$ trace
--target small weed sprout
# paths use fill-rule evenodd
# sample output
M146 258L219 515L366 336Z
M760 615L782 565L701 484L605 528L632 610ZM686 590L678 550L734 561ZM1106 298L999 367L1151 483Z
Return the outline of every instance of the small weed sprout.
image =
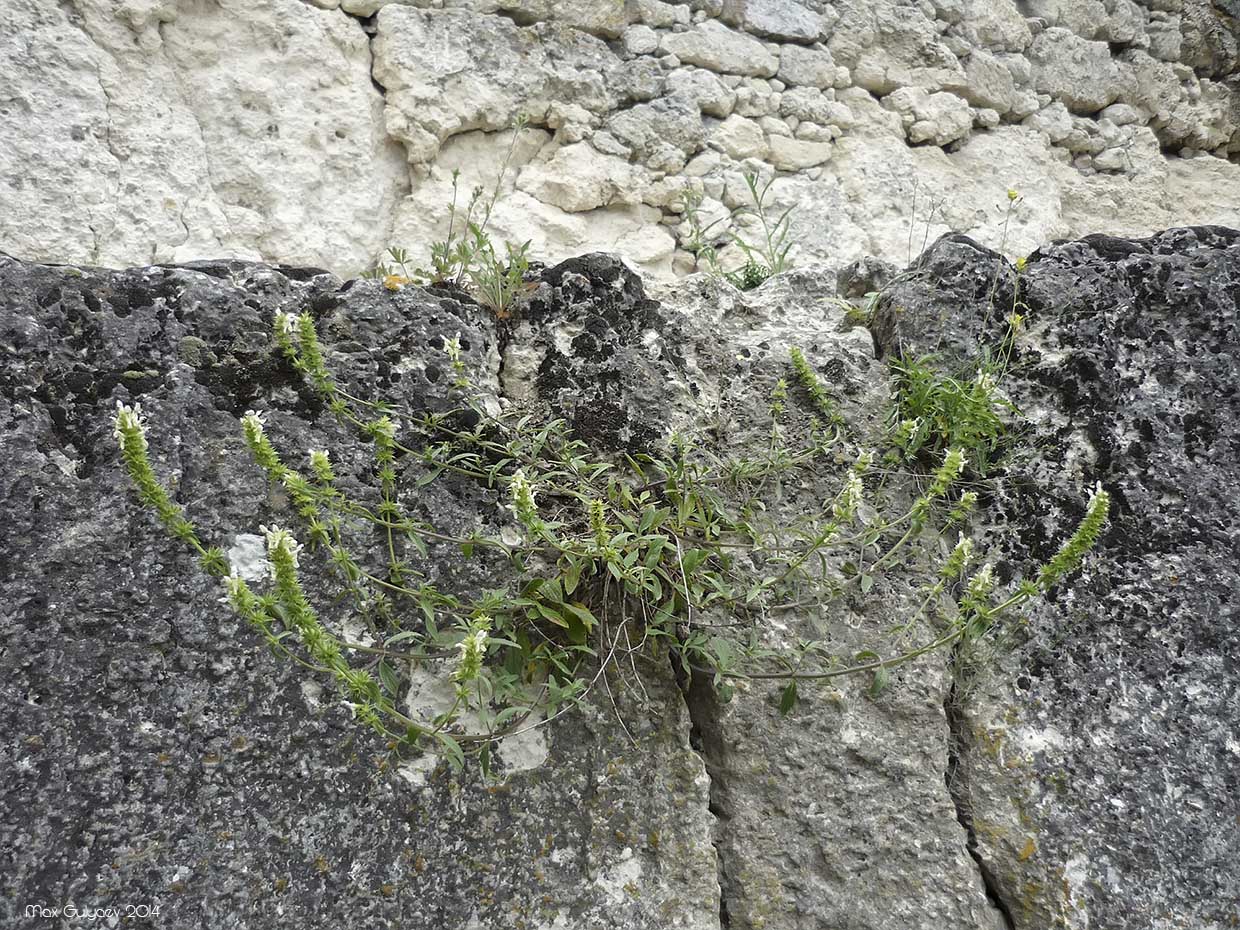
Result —
M429 269L411 268L408 254L403 248L393 247L387 250L388 261L381 261L362 277L379 279L390 290L396 291L409 284L420 282L429 285L450 285L462 288L468 281L480 302L502 318L510 316L518 300L530 291L524 279L529 267L528 253L529 241L519 246L505 242L506 257L500 258L488 230L493 210L498 200L521 134L528 125L528 118L520 113L513 121L511 138L489 196L481 185L473 189L463 215L459 216L459 170L453 170L446 239L431 244Z
M680 208L691 233L684 247L701 261L705 261L710 272L725 279L740 290L749 290L757 287L771 276L787 270L789 252L792 246L790 225L793 207L789 207L776 217L769 212L767 198L774 176L761 186L757 173L747 173L743 176L754 205L741 207L703 226L701 214L703 194L688 187L682 194ZM762 235L758 241L750 243L733 231L724 236L740 249L746 260L736 271L724 271L721 267L711 233L720 224L731 224L740 217L755 217Z

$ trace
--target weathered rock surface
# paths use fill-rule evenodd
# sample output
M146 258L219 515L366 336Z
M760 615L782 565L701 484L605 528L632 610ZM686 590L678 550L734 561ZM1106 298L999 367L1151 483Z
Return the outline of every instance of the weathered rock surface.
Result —
M455 166L491 191L517 114L531 118L530 145L504 182L492 230L555 261L593 249L617 252L644 272L665 277L694 267L677 190L689 185L715 200L744 171L778 175L796 202L793 261L841 267L866 255L910 262L909 242L962 232L1016 257L1051 239L1088 234L1139 235L1182 223L1240 225L1240 104L1236 84L1240 23L1232 0L1021 0L714 0L710 2L494 0L218 0L73 0L60 5L14 0L0 10L0 70L8 79L0 111L0 249L30 259L120 264L229 256L315 264L348 275L369 267L391 243L419 254L447 229L447 179ZM1025 207L1006 223L1004 194L1012 186L1027 194ZM812 116L785 98L820 91ZM753 132L737 139L738 118L751 120ZM612 167L618 197L599 175Z
M1240 458L1240 232L1223 228L1175 229L1137 242L1100 236L1040 248L1019 277L1002 257L967 240L944 240L923 256L913 277L892 287L888 306L906 308L879 337L886 347L967 356L998 337L1017 285L1031 328L1014 357L1012 397L1033 422L1034 461L1013 469L1000 484L1020 545L1012 546L1007 572L1048 558L1065 526L1080 518L1082 487L1099 480L1116 502L1103 554L1071 589L1031 613L1015 650L972 686L954 721L953 778L993 888L1015 928L1226 928L1240 907L1240 880L1233 866L1240 811L1240 727L1236 720L1240 522L1236 488Z
M646 695L617 680L618 715L605 696L498 751L498 783L421 764L391 765L332 694L255 647L187 556L172 547L132 498L115 457L109 414L114 401L140 399L150 418L154 466L207 535L245 562L259 524L291 521L288 500L267 486L240 447L235 419L249 407L269 410L268 431L285 450L331 447L342 475L365 475L370 461L279 357L269 337L273 312L309 310L319 321L329 364L346 388L418 411L448 406L442 340L459 332L472 379L497 402L548 409L600 448L640 448L679 430L720 451L769 442L768 400L792 344L803 348L859 441L872 440L885 406L885 379L871 336L831 303L834 277L791 273L746 294L701 277L650 292L613 256L589 255L541 272L529 306L503 325L457 291L388 290L313 269L225 261L113 271L0 260L0 509L0 672L5 724L0 729L0 864L8 880L0 922L20 924L26 905L159 904L161 926L247 926L282 921L423 928L729 927L1110 928L1226 928L1240 894L1234 870L1240 746L1236 725L1236 485L1240 231L1198 228L1139 241L1098 238L1041 249L1018 280L1029 324L1014 361L1011 394L1033 421L1035 451L995 481L1004 579L1048 556L1078 515L1085 485L1102 480L1118 510L1102 550L1068 591L1036 610L983 674L962 683L939 654L905 667L877 700L860 680L806 688L790 718L780 716L778 682L751 682L722 704L699 678L684 693L668 668L642 667ZM999 255L958 237L941 241L888 294L906 310L875 334L886 351L936 348L964 356L996 338L1017 278ZM880 610L861 599L774 615L756 634L772 647L820 636L857 650L888 629L907 593L893 587ZM416 488L414 463L402 471L404 505L447 530L499 532L512 516L465 481ZM454 590L502 582L506 568L436 547L424 566L432 580ZM834 491L829 473L788 484L779 506L798 513ZM855 291L888 274L873 263L853 276Z

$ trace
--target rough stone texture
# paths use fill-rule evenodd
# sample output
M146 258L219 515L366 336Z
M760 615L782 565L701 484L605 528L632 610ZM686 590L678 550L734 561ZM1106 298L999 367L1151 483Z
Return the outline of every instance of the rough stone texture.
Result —
M971 821L976 850L1015 928L1226 928L1234 925L1240 900L1234 848L1240 816L1240 749L1237 610L1237 464L1240 460L1240 231L1219 228L1176 229L1136 242L1100 236L1038 249L1018 281L1031 329L1018 344L1011 395L1033 423L1034 461L1015 465L1003 481L1015 543L1003 572L1035 564L1053 553L1058 535L1081 516L1082 489L1098 481L1114 496L1114 518L1102 551L1071 589L1034 611L995 671L973 683L953 725L957 800ZM996 340L1018 276L1000 256L960 237L940 242L919 262L916 274L892 286L888 307L903 307L875 335L888 351L938 351L959 359Z
M494 231L553 262L587 250L617 251L645 273L666 277L694 267L672 189L694 178L713 188L745 170L786 174L789 189L808 190L792 261L837 269L867 254L907 263L909 231L920 241L959 231L1015 257L1050 239L1099 232L1131 236L1186 223L1240 225L1240 107L1236 86L1240 23L1232 0L935 0L713 0L709 2L494 0L256 0L68 0L60 5L13 0L0 13L0 69L8 78L0 107L0 248L25 258L119 264L229 256L311 263L349 275L368 267L390 243L421 257L446 230L448 173L462 164L490 190L515 116L524 112L540 135L508 177ZM783 97L816 88L835 109L821 118L796 114ZM600 188L598 155L630 163L616 173L624 198ZM1004 193L1019 184L1027 204L1003 237ZM830 161L793 153L780 136L813 145L836 144ZM759 121L762 138L736 146L732 115ZM707 150L725 156L702 174L687 168ZM582 162L551 184L537 178L570 159Z
M648 697L615 683L632 746L603 697L533 737L500 746L498 785L413 763L390 767L330 694L253 647L186 556L172 551L124 486L107 421L115 399L140 399L151 418L154 465L205 532L249 565L258 524L288 521L288 502L262 482L238 446L236 417L249 407L269 410L268 430L283 449L333 448L343 475L367 473L369 460L273 352L268 329L275 309L312 311L340 382L365 397L382 394L415 411L448 407L441 340L459 331L470 372L492 401L546 409L603 448L638 448L680 430L719 450L761 446L770 435L766 404L792 344L803 347L860 443L872 441L885 408L884 372L873 351L937 349L964 358L994 339L1018 277L999 255L959 236L940 241L905 276L868 261L839 282L850 295L882 284L903 311L866 333L833 304L834 276L792 272L744 295L704 276L647 291L615 256L589 255L540 272L530 304L504 325L458 294L344 281L319 270L226 261L114 271L0 260L0 424L6 456L0 471L4 725L0 730L0 865L8 881L0 921L18 924L25 903L158 902L163 926L243 926L287 920L420 928L719 927L979 928L1226 928L1234 910L1239 736L1236 725L1236 405L1240 231L1195 228L1136 242L1102 237L1041 249L1018 280L1030 323L1015 360L1011 394L1032 419L1036 451L996 483L1009 530L1002 578L1045 558L1079 514L1083 487L1098 479L1116 496L1116 518L1100 553L1068 591L1036 610L991 675L955 685L940 654L905 667L877 700L856 680L807 689L790 719L778 715L778 684L752 683L721 704L699 678L684 692L664 667L643 668ZM777 615L755 632L772 647L824 636L845 652L871 644L911 596L894 582L880 611L859 599ZM404 504L449 530L498 532L512 517L463 481L414 489L418 465L403 469ZM434 547L424 567L435 582L458 589L503 581L505 566ZM830 469L787 487L776 507L798 515L833 492Z
M245 544L260 525L292 520L285 497L267 488L238 441L236 418L248 406L269 410L268 431L283 450L330 447L344 475L368 471L366 448L351 442L273 354L269 333L274 310L308 310L318 317L330 363L343 383L369 397L380 391L412 411L445 408L448 390L441 341L459 331L466 360L482 388L498 392L501 358L495 320L468 300L410 289L394 296L375 283L344 282L323 272L230 262L112 271L28 265L0 257L0 350L3 354L0 420L6 459L0 469L4 726L0 727L0 867L5 875L0 924L20 926L26 905L159 904L161 927L244 927L286 922L415 928L718 927L718 891L706 773L688 743L690 719L669 668L645 668L646 702L621 682L612 683L637 743L631 745L605 698L527 740L499 748L502 778L494 785L417 765L383 768L383 746L360 732L338 700L255 646L187 555L172 549L130 495L114 454L107 409L117 400L140 399L150 418L153 463L209 539ZM619 344L637 334L608 332L644 302L640 284L614 259L549 272L542 300L586 323L600 319L599 340ZM408 489L407 504L447 528L495 532L511 518L468 488ZM434 551L427 565L438 584L480 586L503 581L503 569Z

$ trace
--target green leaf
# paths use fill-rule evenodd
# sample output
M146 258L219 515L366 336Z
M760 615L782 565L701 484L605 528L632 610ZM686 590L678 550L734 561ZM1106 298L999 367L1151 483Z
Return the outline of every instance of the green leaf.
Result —
M395 672L385 659L380 661L378 668L378 674L381 682L385 690L393 697L399 697L399 684L397 676Z
M693 549L685 553L681 559L685 576L691 575L699 565L700 565L710 556L709 550Z
M570 595L577 589L582 571L582 564L573 560L564 572L562 578L563 588L566 595Z
M861 592L864 594L870 591L874 584L874 577L869 574L863 574L860 578L859 584Z
M570 614L577 619L585 626L587 630L591 629L597 624L597 620L590 610L577 601L570 603L565 603L560 606L565 614Z
M489 779L491 775L491 751L489 745L484 745L480 751L478 756L480 768L484 779Z
M880 668L875 670L868 693L871 698L877 698L887 686L890 681L890 671L886 668Z
M474 551L474 543L471 541L464 541L460 543L460 548L465 558L471 558Z
M464 767L464 754L458 742L449 735L442 732L436 735L442 747L444 755L447 758L454 772L460 772Z
M779 711L782 716L787 716L795 706L798 697L797 690L797 683L794 678L785 688L782 694L779 706Z
M388 638L384 641L384 646L389 646L410 640L419 638L420 634L415 631L403 631Z

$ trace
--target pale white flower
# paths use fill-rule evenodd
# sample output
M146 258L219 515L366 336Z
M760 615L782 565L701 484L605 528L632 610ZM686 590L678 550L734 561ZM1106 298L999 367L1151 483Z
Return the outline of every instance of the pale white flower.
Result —
M963 452L960 448L952 448L946 453L943 468L944 473L950 474L953 478L959 476L963 471L967 463L967 459Z
M535 506L534 492L522 469L518 469L511 478L510 491L515 509L521 514L532 512Z
M266 413L253 410L247 410L245 414L239 419L246 433L251 435L252 440L257 440L263 438Z
M981 601L989 597L995 586L995 581L992 564L987 562L971 578L968 585L968 594L971 599Z
M238 574L235 568L222 581L225 591L225 595L219 598L219 602L223 604L232 606L242 595L246 587L245 579Z
M840 492L833 506L833 514L836 520L846 523L853 520L862 502L863 484L857 472L850 471Z
M279 527L268 527L264 525L259 528L264 535L269 556L273 557L278 552L282 550L290 556L295 567L299 565L299 555L302 550L303 546L296 541L291 532Z
M274 319L275 327L283 334L290 337L296 334L297 323L296 317L292 314L286 313L282 311L277 311Z
M144 451L147 447L145 432L147 421L146 417L142 414L141 406L138 402L130 406L118 400L116 404L116 412L114 416L114 436L123 447L127 432L136 432L141 440L141 447Z
M444 340L444 349L450 361L455 363L459 362L461 350L460 337L459 331L452 337Z

